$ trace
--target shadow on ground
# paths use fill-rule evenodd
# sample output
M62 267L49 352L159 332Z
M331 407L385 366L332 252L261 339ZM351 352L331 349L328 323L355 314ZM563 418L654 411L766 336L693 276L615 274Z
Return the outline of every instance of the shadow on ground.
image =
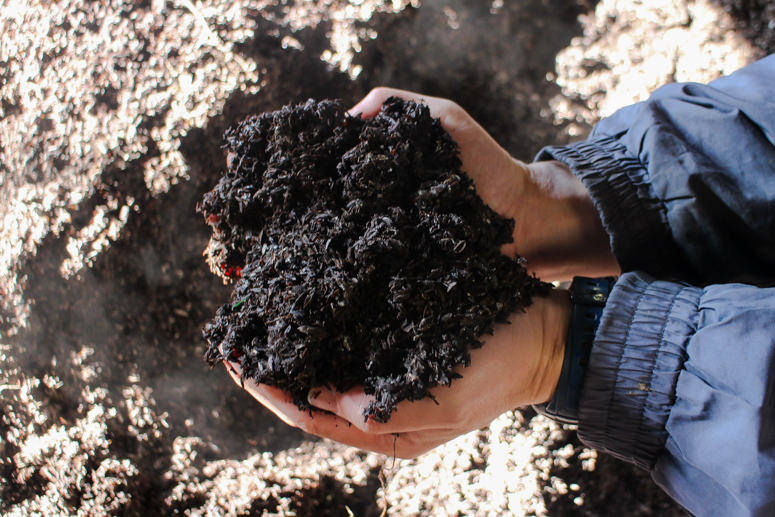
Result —
M602 516L635 515L668 517L680 517L690 515L654 484L648 473L631 464L624 463L610 455L599 453L594 460L594 469L590 468L589 450L585 455L584 445L579 441L576 431L566 431L561 439L551 449L573 448L573 454L568 454L565 462L554 462L548 473L549 479L561 479L566 486L561 490L545 486L542 495L548 515L577 516Z

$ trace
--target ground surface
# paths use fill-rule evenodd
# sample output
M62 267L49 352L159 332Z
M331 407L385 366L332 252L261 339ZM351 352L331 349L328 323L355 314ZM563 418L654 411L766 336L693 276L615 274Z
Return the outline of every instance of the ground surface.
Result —
M395 461L306 436L283 425L241 392L220 369L210 373L202 360L201 326L227 294L201 258L209 233L193 207L222 167L221 133L246 114L309 98L340 97L352 103L374 85L385 84L450 97L462 104L515 156L528 159L543 145L582 137L596 120L671 80L710 80L775 49L775 18L768 2L711 0L635 2L550 0L504 1L312 0L207 2L148 0L141 2L46 2L3 0L0 6L0 322L0 513L13 515L77 513L85 515L194 513L333 515L378 515L385 504L389 515L613 514L674 515L683 513L641 472L581 446L574 434L528 412L513 412L414 461Z

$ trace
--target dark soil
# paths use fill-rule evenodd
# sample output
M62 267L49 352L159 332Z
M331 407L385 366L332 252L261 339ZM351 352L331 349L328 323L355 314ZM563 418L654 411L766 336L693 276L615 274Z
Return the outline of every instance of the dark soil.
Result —
M511 241L514 222L497 215L477 196L472 180L461 171L456 144L424 105L391 97L376 117L366 120L348 115L341 101L312 101L250 118L225 133L230 157L228 170L199 207L215 232L207 251L212 270L237 280L230 302L221 306L203 332L209 344L207 358L212 366L224 359L241 362L243 376L290 391L298 407L306 409L309 389L329 384L342 392L358 384L375 397L364 415L386 422L399 401L425 398L432 387L449 384L457 375L455 367L470 363L470 348L482 345L479 338L513 311L528 306L534 293L548 292L549 286L528 275L520 259L502 256L499 247Z

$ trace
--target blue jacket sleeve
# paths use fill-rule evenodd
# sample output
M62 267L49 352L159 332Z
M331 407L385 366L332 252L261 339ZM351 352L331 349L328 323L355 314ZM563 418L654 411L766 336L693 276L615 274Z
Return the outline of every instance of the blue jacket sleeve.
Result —
M655 279L644 273L624 273L612 291L597 332L582 393L579 418L579 434L584 443L651 470L653 479L686 508L698 515L775 515L775 322L775 289L739 284L710 285L703 288Z
M700 515L775 515L775 287L775 255L775 55L710 84L671 84L657 90L649 100L623 109L596 126L588 140L567 146L545 148L536 158L564 161L586 185L598 209L624 274L614 286L594 342L580 403L579 434L585 443L651 470L654 480L689 510Z
M610 237L612 249L624 271L643 270L662 278L674 278L703 284L735 281L760 284L775 281L775 91L775 54L708 85L690 83L667 85L659 89L646 101L623 109L598 124L588 140L567 146L546 148L539 153L537 160L555 159L567 164L584 182L593 198Z

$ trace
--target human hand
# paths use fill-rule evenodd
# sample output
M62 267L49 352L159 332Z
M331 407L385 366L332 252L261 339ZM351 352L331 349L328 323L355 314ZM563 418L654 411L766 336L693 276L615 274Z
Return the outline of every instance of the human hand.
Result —
M492 336L483 336L484 346L471 352L471 364L451 386L440 386L430 391L434 399L400 403L387 423L364 420L363 413L371 399L358 387L343 394L320 388L310 394L310 404L324 411L299 410L287 392L244 379L244 388L287 423L308 432L362 448L403 457L415 456L468 431L484 426L506 410L527 404L545 402L552 396L560 373L569 316L569 304L567 292L555 291L549 297L536 299L526 312L511 315L510 325L497 325ZM376 88L351 110L351 114L368 118L376 115L384 101L391 96L425 102L459 146L462 168L472 179L481 198L497 213L515 220L514 242L503 247L502 253L512 256L518 253L528 259L527 268L546 280L566 279L576 275L601 276L618 272L618 266L608 247L608 241L595 209L584 187L568 169L555 161L528 165L513 158L458 105L450 101L387 88ZM235 382L241 383L239 364L226 363Z
M434 399L400 402L387 423L379 423L372 419L364 419L364 410L372 399L360 387L341 393L325 388L312 389L309 396L310 405L325 411L298 409L289 394L277 388L256 383L249 379L241 380L239 363L225 363L231 377L255 398L288 424L310 433L364 449L404 458L416 456L469 431L485 426L505 411L516 407L548 401L554 392L562 366L569 316L570 304L567 292L556 290L546 297L536 299L526 312L512 314L508 324L495 325L493 335L483 337L483 347L471 351L471 365L458 371L464 375L449 386L438 386L430 391Z
M619 266L609 247L608 237L601 224L598 213L585 187L564 164L557 162L524 163L510 156L466 111L450 100L389 88L376 88L350 110L351 114L369 118L375 116L386 99L392 96L424 103L429 107L432 116L440 119L442 125L459 145L462 170L471 177L482 200L496 212L505 217L515 219L514 242L505 246L502 251L509 256L521 255L526 258L528 270L546 281L570 280L574 276L606 276L619 274Z

